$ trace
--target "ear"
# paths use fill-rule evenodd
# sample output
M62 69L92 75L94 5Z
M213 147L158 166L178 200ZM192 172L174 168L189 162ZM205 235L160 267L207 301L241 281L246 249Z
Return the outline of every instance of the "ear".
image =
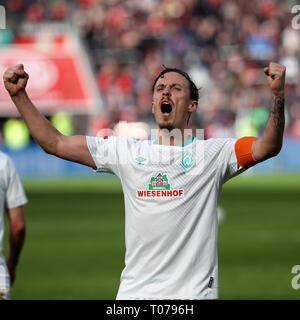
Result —
M152 114L154 114L154 102L152 100Z
M188 108L188 112L192 113L193 112L197 110L198 106L198 101L192 101Z

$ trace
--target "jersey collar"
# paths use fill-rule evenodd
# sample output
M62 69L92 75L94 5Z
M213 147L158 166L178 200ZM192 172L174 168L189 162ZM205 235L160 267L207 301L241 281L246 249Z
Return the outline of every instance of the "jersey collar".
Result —
M190 136L188 140L181 145L181 147L184 147L190 144L194 141L195 137L194 136ZM159 145L158 144L158 142L156 138L153 142L153 144Z

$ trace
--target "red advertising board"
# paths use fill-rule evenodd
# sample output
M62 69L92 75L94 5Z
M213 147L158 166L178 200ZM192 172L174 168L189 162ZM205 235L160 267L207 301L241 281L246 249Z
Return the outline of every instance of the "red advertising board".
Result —
M4 86L2 78L3 74L8 67L21 63L24 65L24 69L29 75L29 80L27 86L27 90L28 94L38 109L42 112L47 114L51 114L62 110L74 113L91 113L95 108L99 108L100 101L96 85L85 56L78 44L66 41L57 43L53 42L48 43L18 44L0 48L0 71L1 75L0 88L0 116L17 114L16 110Z

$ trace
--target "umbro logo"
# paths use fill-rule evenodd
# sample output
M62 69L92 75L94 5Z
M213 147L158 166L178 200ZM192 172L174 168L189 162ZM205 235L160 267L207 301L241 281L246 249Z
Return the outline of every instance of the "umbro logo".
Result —
M136 158L135 161L137 164L142 166L143 165L144 165L147 159L140 156Z

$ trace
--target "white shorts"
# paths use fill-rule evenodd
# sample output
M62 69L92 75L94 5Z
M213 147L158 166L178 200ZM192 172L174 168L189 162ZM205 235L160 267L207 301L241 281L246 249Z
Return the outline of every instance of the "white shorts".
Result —
M5 260L3 257L0 257L0 300L10 300L10 280L8 271Z
M0 300L10 300L10 289L8 288L0 288Z

